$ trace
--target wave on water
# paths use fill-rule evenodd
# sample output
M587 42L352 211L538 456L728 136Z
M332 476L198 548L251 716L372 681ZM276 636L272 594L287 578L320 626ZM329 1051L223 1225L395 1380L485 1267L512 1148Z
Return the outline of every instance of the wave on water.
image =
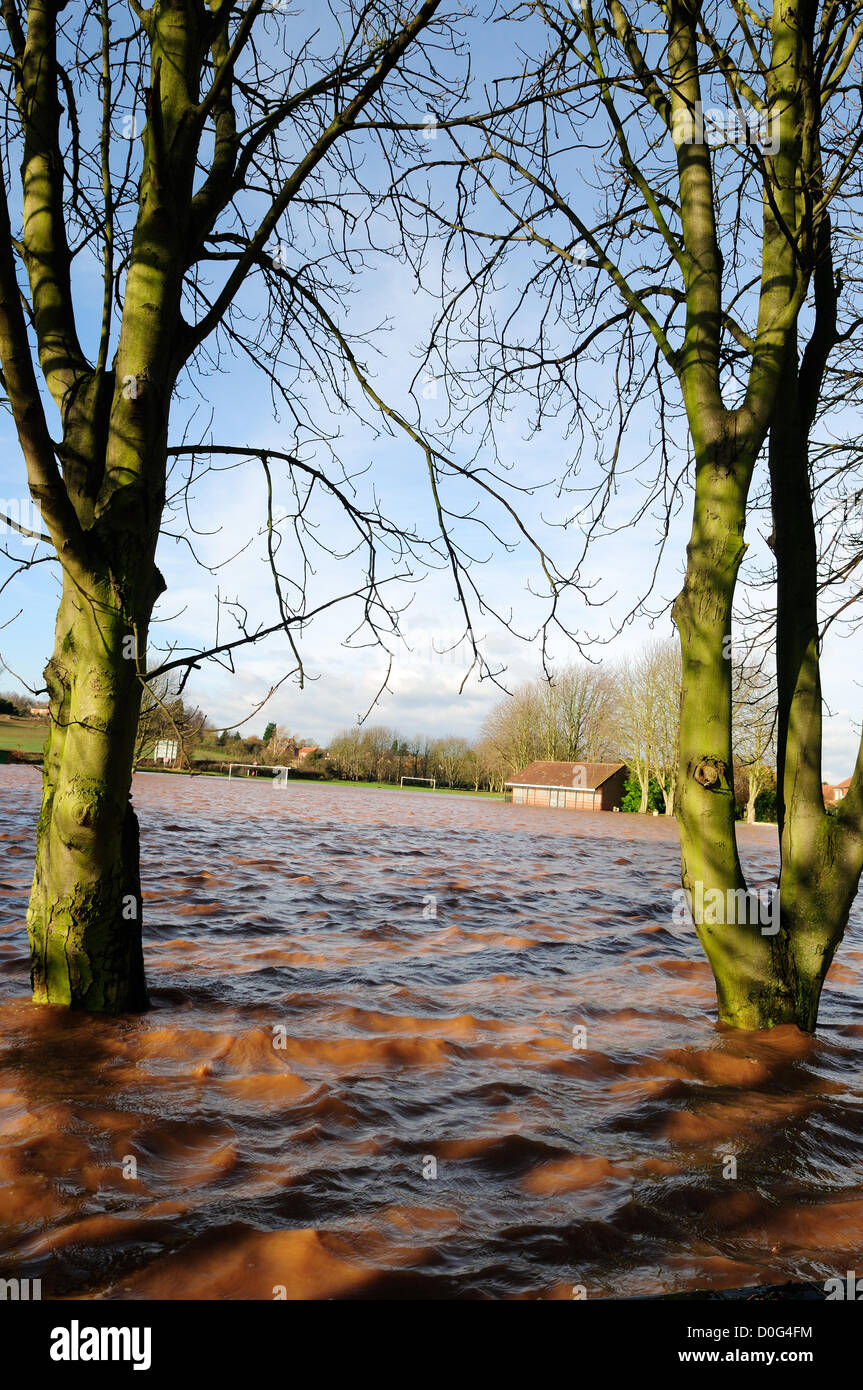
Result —
M577 1284L597 1298L830 1278L859 1262L863 1239L863 952L858 908L828 979L817 1038L787 1027L750 1035L717 1027L712 978L692 932L672 921L679 851L675 824L661 819L528 809L475 798L294 783L276 795L268 784L141 776L133 789L142 827L146 962L154 1007L143 1017L97 1018L29 1004L25 925L40 783L30 768L4 767L0 841L0 1271L43 1280L43 1297L270 1299L281 1289L291 1298L570 1298ZM741 857L756 882L776 875L776 830L742 826Z

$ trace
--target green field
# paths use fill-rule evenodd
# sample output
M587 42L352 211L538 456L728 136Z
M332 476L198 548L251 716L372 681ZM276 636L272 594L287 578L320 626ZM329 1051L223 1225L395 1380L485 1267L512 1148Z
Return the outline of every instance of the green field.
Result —
M18 751L26 753L37 753L43 750L48 730L49 720L36 718L17 718L9 716L0 716L0 749ZM193 757L213 761L238 760L236 753L225 749L208 747L195 749ZM244 750L244 758L248 757Z
M439 793L446 793L452 795L475 796L498 799L502 799L502 794L485 790L476 791L466 788L450 787L439 783L435 788L423 784L406 786L404 791L419 791L432 794ZM349 780L334 778L314 779L324 785L330 785L373 789L402 790L397 783L391 783ZM306 779L296 778L297 781Z
M318 778L294 777L289 774L288 785L302 783L309 785L335 786L345 788L371 789L395 791L402 790L397 783L346 780L337 778ZM489 798L500 800L505 799L501 793L455 787L451 788L445 785L440 784L435 788L425 785L413 785L405 787L404 791L419 791L431 794L442 794ZM242 780L243 773L235 774L235 779ZM268 782L272 779L246 779ZM226 774L211 773L212 777Z
M16 718L9 716L0 716L0 749L19 751L27 753L37 753L42 751L48 731L48 720L35 718Z

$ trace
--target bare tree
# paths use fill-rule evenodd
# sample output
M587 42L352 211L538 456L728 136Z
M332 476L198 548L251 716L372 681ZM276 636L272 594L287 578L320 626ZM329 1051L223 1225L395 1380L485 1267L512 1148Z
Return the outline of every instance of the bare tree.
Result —
M528 682L515 689L513 696L500 698L483 723L483 739L494 751L495 757L499 759L509 775L518 771L537 757L538 713L535 688Z
M674 815L679 774L680 705L681 701L681 658L679 645L673 641L650 644L646 653L646 660L652 687L653 729L651 740L651 770L661 789L666 815Z
M540 678L517 687L512 696L501 697L483 724L483 737L512 774L536 759L550 761L601 760L615 750L617 714L617 693L613 676L600 667L581 661L552 671L549 678Z
M643 655L636 655L623 661L618 668L618 724L620 744L628 764L638 780L640 791L639 813L644 814L648 809L651 769L655 760L652 743L654 724L652 701L652 685L645 679Z
M647 812L650 781L655 780L661 790L666 816L674 813L678 778L679 714L681 690L680 654L678 645L672 640L648 642L635 654L621 664L618 674L619 741L626 760L637 776L641 790L640 813Z
M518 522L505 488L443 454L376 392L366 361L374 335L344 328L343 303L356 274L415 235L402 214L406 192L393 175L424 148L417 113L456 106L463 90L454 23L437 0L402 7L389 0L349 0L310 16L255 0L85 1L3 0L5 128L0 153L0 359L3 390L17 429L31 497L42 512L37 528L9 520L23 548L3 547L16 576L41 563L57 565L62 587L54 652L44 673L52 710L29 924L34 999L106 1012L145 1007L138 827L129 797L142 685L187 674L208 659L233 670L237 653L275 633L288 645L283 679L305 677L299 639L316 615L346 602L356 637L382 646L387 673L400 638L398 589L425 564L449 565L477 673L489 674L470 620L481 593L471 573L470 518L448 506L445 483L473 481L510 525ZM198 556L193 492L202 479L221 484L226 513L235 469L256 469L267 497L259 537L272 579L273 612L266 619L217 590L215 633L209 642L156 652L150 627L155 603L166 587L155 558L161 535ZM332 415L348 409L383 430L403 431L428 468L433 522L429 535L391 520L337 460ZM206 382L233 354L255 365L286 418L284 448L261 448L252 439L216 440L183 394L205 398ZM324 536L313 513L324 498L341 512L344 530L330 550L350 564L342 592L310 590ZM96 252L101 266L101 306L93 325L91 275L78 272ZM554 609L563 580L537 545Z
M747 790L747 822L755 822L755 804L760 793L773 783L774 774L776 718L775 684L757 661L749 660L738 663L734 673L734 707L733 711L737 765L745 775Z
M550 689L558 715L559 734L554 757L564 760L601 760L616 752L617 688L613 672L585 663L576 663L565 667L554 677Z
M138 767L143 759L153 757L155 744L161 740L176 742L181 767L190 770L194 750L205 728L206 718L201 708L187 706L179 691L179 679L163 677L145 686L141 701L135 748L134 765Z
M462 781L469 769L470 746L463 737L451 736L440 740L434 745L433 758L441 779L451 788Z
M329 746L330 759L340 773L351 780L358 781L364 773L364 757L362 733L358 728L343 731L332 739Z
M455 429L484 413L492 434L497 413L531 390L536 424L564 410L576 442L569 481L580 492L578 562L596 541L650 515L659 522L661 541L692 479L692 521L683 586L672 608L683 654L677 801L684 887L710 890L727 905L717 922L695 924L715 977L720 1018L733 1026L755 1028L790 1022L813 1030L824 977L841 938L863 866L863 747L837 824L826 817L822 801L817 549L808 440L822 397L829 358L860 326L859 300L842 302L841 265L854 260L861 202L859 88L863 4L818 3L758 7L678 0L662 3L528 3L512 13L526 55L509 83L498 82L494 109L460 115L444 126L451 143L457 208L439 215L450 234L451 295L430 352L443 372L449 363ZM776 601L779 810L782 860L780 930L771 936L736 911L747 890L735 839L730 638L753 476L765 449L769 453ZM640 492L634 514L622 522L615 507L634 422L649 403L656 413L652 437L639 430ZM511 292L500 298L507 266Z

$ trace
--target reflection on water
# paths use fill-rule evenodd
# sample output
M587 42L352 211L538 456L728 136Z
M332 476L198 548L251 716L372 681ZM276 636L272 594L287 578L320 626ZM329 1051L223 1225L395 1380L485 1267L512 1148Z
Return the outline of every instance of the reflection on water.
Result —
M570 1298L575 1284L600 1297L826 1277L860 1266L863 1244L863 955L856 915L826 989L818 1038L787 1028L756 1036L717 1029L711 978L690 930L671 921L678 855L676 826L657 819L520 809L495 802L408 792L139 776L135 786L144 857L147 963L155 1008L146 1016L104 1020L29 1005L24 923L40 780L31 768L3 768L0 821L0 1273L42 1279L44 1296L231 1298L406 1296ZM742 827L742 858L757 882L776 872L775 831ZM573 1029L585 1027L586 1049L573 1048Z

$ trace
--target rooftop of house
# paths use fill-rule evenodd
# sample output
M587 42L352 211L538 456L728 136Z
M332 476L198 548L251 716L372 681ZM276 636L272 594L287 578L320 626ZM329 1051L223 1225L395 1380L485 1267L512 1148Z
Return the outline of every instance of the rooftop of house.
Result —
M506 782L507 786L533 786L595 790L602 786L608 779L625 766L623 762L598 762L534 761Z

